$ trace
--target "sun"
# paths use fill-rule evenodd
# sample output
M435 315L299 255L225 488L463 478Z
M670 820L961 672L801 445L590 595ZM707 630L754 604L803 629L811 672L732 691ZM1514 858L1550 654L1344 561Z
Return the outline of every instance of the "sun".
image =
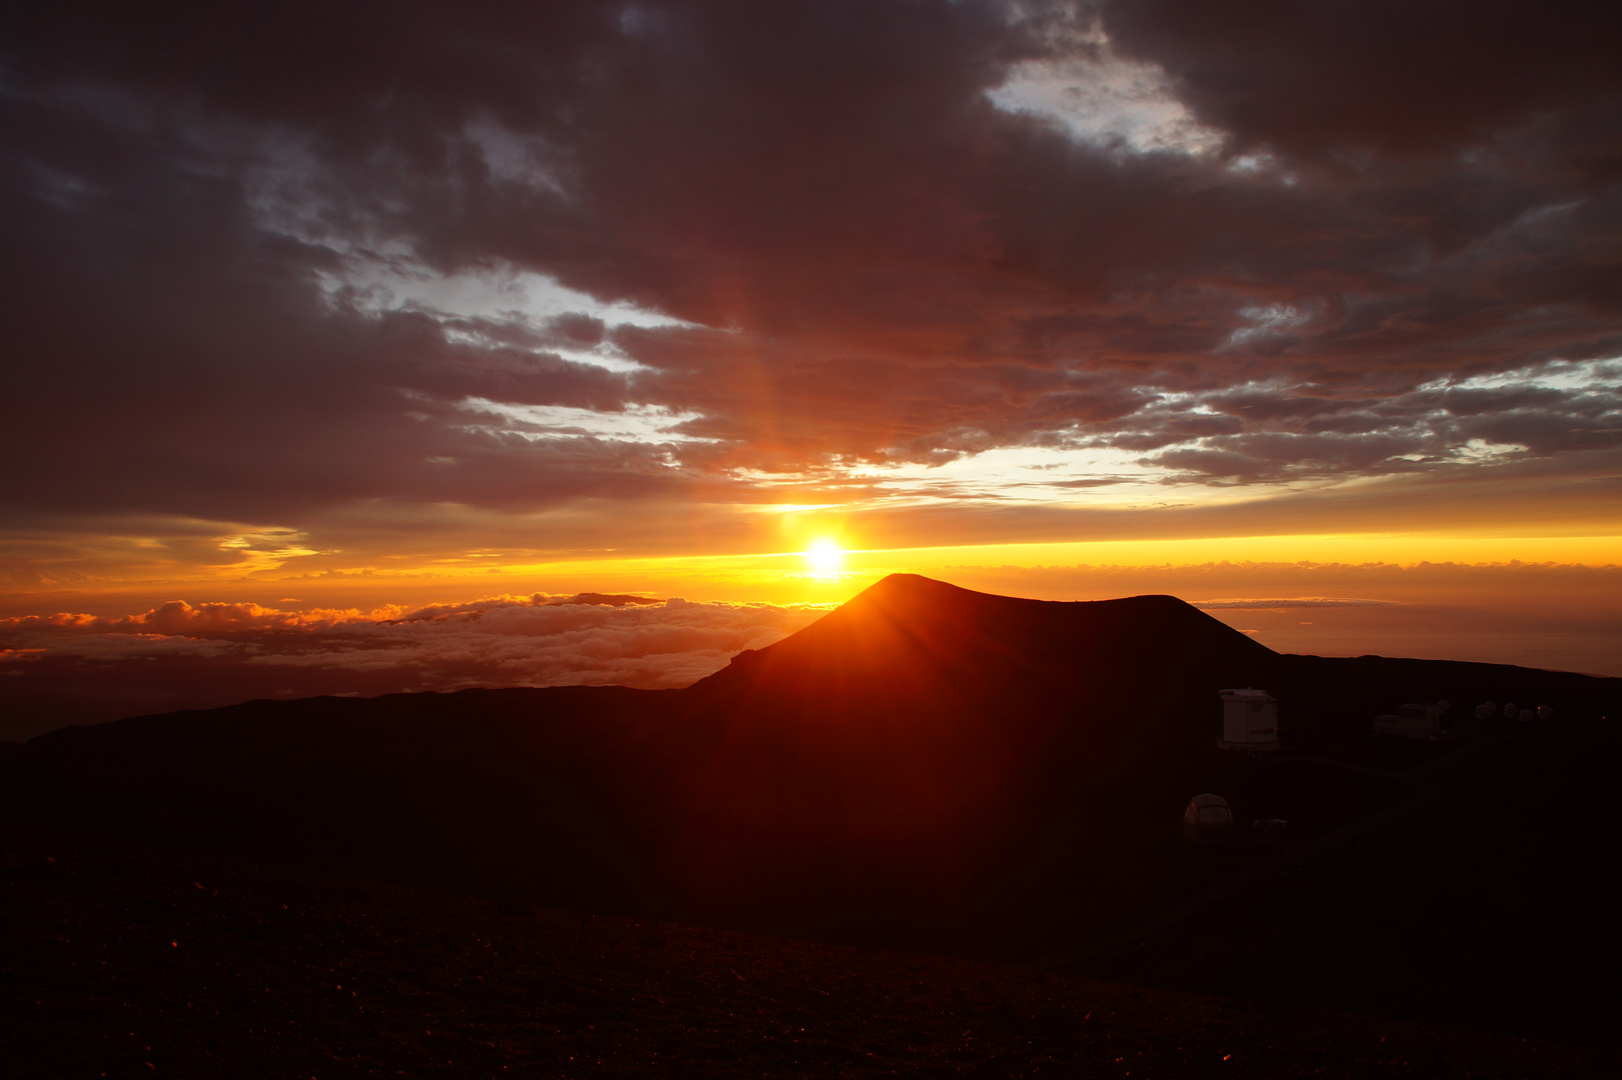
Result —
M842 567L846 553L835 540L823 538L811 542L805 553L805 557L815 573L819 576L827 576L838 572Z

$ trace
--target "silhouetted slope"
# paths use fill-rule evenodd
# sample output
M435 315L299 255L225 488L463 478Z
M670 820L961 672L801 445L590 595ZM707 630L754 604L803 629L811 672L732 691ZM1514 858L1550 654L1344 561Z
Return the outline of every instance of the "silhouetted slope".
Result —
M1276 655L1170 596L1089 603L1053 603L984 595L907 574L886 579L817 623L680 693L571 688L272 702L63 730L24 748L7 798L14 811L164 843L494 893L523 893L552 903L661 913L855 940L961 944L966 924L997 922L998 876L1020 865L1070 864L1097 842L1132 842L1133 831L1089 827L1099 813L1172 825L1210 750L1215 689L1260 678ZM1089 890L1090 919L1177 887L1161 873L1143 870L1127 889Z
M1085 603L1044 602L977 593L915 575L891 575L821 620L769 648L747 653L688 690L689 706L725 732L716 767L735 764L732 781L774 797L802 788L818 797L849 798L866 789L874 798L894 804L887 823L991 795L1062 750L1068 770L1130 772L1145 761L1210 747L1214 690L1257 680L1279 669L1277 654L1171 596L1153 596Z
M624 871L648 860L648 814L636 791L626 790L638 729L672 694L615 687L569 687L399 695L370 699L322 698L291 702L259 701L217 710L178 713L54 731L24 745L0 798L9 812L157 843L310 866L335 867L412 883L499 893L521 880L567 903L603 906L620 894Z
M898 573L882 580L816 623L766 649L740 654L728 668L694 685L693 692L729 697L733 707L834 718L874 718L886 710L945 709L1023 704L1075 705L1110 694L1159 692L1168 674L1180 686L1264 672L1277 654L1173 596L1146 596L1097 602L1050 602L978 593L916 575ZM1151 676L1158 681L1153 689L1125 681Z
M674 775L671 873L686 892L743 919L753 910L801 910L797 926L853 928L886 917L917 929L926 916L960 922L1012 837L1030 838L1056 825L1069 830L1081 808L1158 796L1169 815L1185 796L1182 763L1211 751L1215 690L1261 679L1279 660L1271 651L1176 598L1161 595L1078 604L990 596L914 575L891 575L806 629L764 649L744 654L684 694L694 722L671 732L671 755L685 763Z
M1420 763L1441 747L1369 740L1368 716L1410 699L1549 701L1571 716L1616 693L1618 681L1483 665L1279 656L1171 596L1062 604L991 596L905 574L888 578L813 625L683 691L563 688L268 702L59 731L0 755L0 807L8 815L153 843L498 897L864 943L988 956L1058 951L1123 928L1269 853L1257 844L1191 851L1179 842L1182 806L1200 790L1226 794L1241 818L1289 817L1295 836L1316 836L1410 797L1404 781L1315 763L1270 770L1214 747L1221 687L1254 684L1280 692L1285 738L1384 769Z

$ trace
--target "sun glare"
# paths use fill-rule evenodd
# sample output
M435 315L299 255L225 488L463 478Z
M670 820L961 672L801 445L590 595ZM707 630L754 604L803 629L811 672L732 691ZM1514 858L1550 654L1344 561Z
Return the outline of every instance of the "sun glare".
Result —
M843 566L845 552L835 540L824 538L812 542L805 553L806 558L812 569L818 575L831 575L838 572Z

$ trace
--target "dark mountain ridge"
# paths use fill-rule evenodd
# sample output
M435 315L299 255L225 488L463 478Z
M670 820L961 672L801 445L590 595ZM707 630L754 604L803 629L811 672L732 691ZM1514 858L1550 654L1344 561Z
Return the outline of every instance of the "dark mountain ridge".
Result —
M1410 697L1462 696L1472 683L1575 704L1619 682L1481 665L1282 656L1169 595L1069 603L990 596L914 575L892 575L814 624L679 692L576 687L257 702L66 729L38 737L8 756L6 812L208 850L352 869L415 882L530 894L556 903L761 922L761 929L808 929L796 919L783 926L770 913L789 907L815 909L833 893L858 912L892 908L898 921L968 896L967 882L1037 835L1056 845L1100 816L1173 826L1187 796L1234 773L1234 756L1214 750L1219 688L1262 684L1282 697L1285 739L1300 747L1361 738L1371 713Z
M704 707L753 728L762 739L783 739L797 752L821 753L830 768L865 758L910 757L937 743L958 750L1029 757L1032 741L1077 736L1098 748L1167 750L1206 742L1207 729L1179 715L1212 685L1260 679L1277 670L1278 655L1172 596L1147 596L1096 602L1061 603L985 595L914 575L892 575L811 626L763 650L747 653L685 692Z
M727 668L678 692L579 687L270 701L58 730L0 755L0 812L9 818L145 843L495 898L840 941L984 957L1047 955L1119 930L1277 852L1262 842L1192 850L1179 841L1182 806L1201 790L1225 793L1241 820L1283 817L1303 842L1404 802L1414 791L1402 772L1493 733L1464 728L1450 745L1371 739L1368 718L1405 700L1501 700L1554 703L1565 720L1613 716L1622 681L1473 663L1282 656L1171 596L1067 604L986 595L916 576L894 575L783 642L738 656ZM1263 762L1214 748L1222 687L1265 686L1281 699L1285 762Z

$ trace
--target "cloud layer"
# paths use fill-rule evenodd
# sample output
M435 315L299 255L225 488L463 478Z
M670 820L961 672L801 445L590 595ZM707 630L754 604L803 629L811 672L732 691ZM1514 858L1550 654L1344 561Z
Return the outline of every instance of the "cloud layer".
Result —
M620 685L654 689L682 687L724 666L737 652L770 644L822 615L822 608L806 606L734 605L589 594L572 598L537 596L501 597L407 611L284 611L248 604L171 602L135 616L114 617L68 614L0 620L0 687L9 705L0 738L19 738L66 723L106 720L141 712L219 706L250 698L453 690L483 686Z
M782 5L703 3L327 5L25 5L0 16L0 225L7 387L0 404L12 459L0 474L8 571L24 575L38 530L148 539L195 527L215 557L236 568L365 566L398 552L401 520L437 519L455 538L412 528L409 549L421 564L466 553L465 532L523 533L536 551L634 546L694 552L748 526L747 508L781 501L869 509L1011 504L1060 511L1384 482L1426 486L1501 475L1509 498L1546 483L1615 476L1622 459L1622 25L1614 3L1541 9L1459 3L1279 4L904 2ZM1032 517L1012 515L1002 537L1017 540Z

